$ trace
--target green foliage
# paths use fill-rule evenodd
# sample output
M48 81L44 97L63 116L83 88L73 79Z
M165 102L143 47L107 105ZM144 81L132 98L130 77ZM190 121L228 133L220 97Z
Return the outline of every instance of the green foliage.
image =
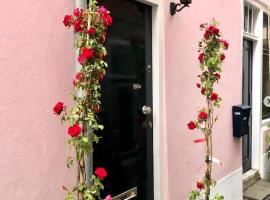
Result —
M73 15L66 15L63 22L66 27L73 27L75 32L77 32L77 38L74 46L78 50L79 54L78 61L81 65L79 73L77 73L73 82L74 88L74 92L71 96L74 101L73 106L68 109L62 104L62 108L54 113L58 115L62 113L61 122L65 121L69 124L69 128L68 132L71 137L67 142L70 148L75 150L76 156L67 158L66 163L67 167L71 168L76 160L76 167L78 167L78 176L77 185L70 190L64 188L67 192L66 200L74 200L74 195L79 200L95 200L102 199L99 192L104 189L101 179L93 175L90 181L90 184L86 184L86 176L84 158L85 155L89 155L93 150L93 144L99 142L101 137L96 134L99 131L104 129L103 125L98 122L98 113L100 112L101 82L106 73L107 64L104 60L107 54L104 44L107 35L106 32L107 28L111 25L112 19L108 11L103 7L100 8L96 0L90 0L89 3L88 8L83 10L78 8L74 10Z
M73 193L72 192L68 192L65 200L74 200Z
M195 190L193 192L192 190L189 194L189 200L197 200L200 196L200 192Z
M211 199L213 200L223 200L224 198L225 197L218 193L216 194L215 194L214 198Z
M72 157L68 157L67 160L67 167L70 168L71 168L71 167L73 164L73 158Z
M205 195L205 200L209 200L211 187L217 183L211 178L212 170L212 161L211 159L213 154L212 133L212 129L215 123L218 119L214 112L215 108L219 108L221 103L222 99L215 91L215 85L218 84L221 77L220 74L222 71L222 65L224 61L225 57L224 50L227 50L229 45L228 42L222 39L222 35L220 31L217 27L218 23L214 19L209 23L205 23L200 26L201 30L204 31L204 36L199 42L199 54L198 59L200 63L201 74L199 76L199 82L197 83L197 87L200 88L202 94L205 98L207 106L202 108L198 112L197 119L193 120L187 125L190 130L198 129L204 134L206 155L205 154L206 160L205 158L206 167L205 174L201 182L197 182L197 188L201 191L194 190L190 194L189 199L192 200L198 199L200 195L200 191L203 192ZM218 194L212 200L220 200L225 198ZM270 152L269 155L270 158Z

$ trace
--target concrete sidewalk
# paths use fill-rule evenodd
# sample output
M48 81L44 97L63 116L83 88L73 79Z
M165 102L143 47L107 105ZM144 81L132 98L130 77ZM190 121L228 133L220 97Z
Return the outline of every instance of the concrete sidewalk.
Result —
M244 200L270 200L270 182L262 181L264 180L260 180L248 188L244 191Z

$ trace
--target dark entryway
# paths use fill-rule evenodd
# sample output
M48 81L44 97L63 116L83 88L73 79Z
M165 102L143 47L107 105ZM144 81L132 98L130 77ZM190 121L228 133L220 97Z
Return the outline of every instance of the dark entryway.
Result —
M242 104L247 105L251 106L252 104L252 67L253 47L253 42L248 40L244 39L243 44L243 72L242 93ZM242 150L243 172L245 172L251 169L252 145L252 116L250 113L249 126L249 132L248 134L243 136L242 139Z
M131 199L144 200L153 200L153 137L152 108L152 35L151 7L135 1L117 0L100 2L110 10L113 17L113 24L108 33L109 35L106 44L108 51L108 56L107 61L109 65L106 77L102 85L102 99L100 119L105 128L100 134L103 138L95 148L94 155L94 168L100 166L105 167L108 172L108 176L105 180L105 189L104 194L109 194L116 196L128 190L133 188L137 189L137 197Z

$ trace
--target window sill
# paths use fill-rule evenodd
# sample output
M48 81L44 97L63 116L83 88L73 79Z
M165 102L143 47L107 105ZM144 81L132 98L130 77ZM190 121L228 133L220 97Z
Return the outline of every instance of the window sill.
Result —
M258 37L252 34L247 32L243 32L243 36L246 40L247 39L254 41L258 41Z

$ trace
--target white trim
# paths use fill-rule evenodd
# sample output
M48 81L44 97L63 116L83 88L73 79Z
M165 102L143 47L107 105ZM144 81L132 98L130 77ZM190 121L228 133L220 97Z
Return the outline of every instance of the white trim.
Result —
M258 41L258 37L246 32L243 33L243 38L248 40L255 41L255 42Z
M258 170L261 174L263 156L261 148L262 148L263 134L261 134L262 128L266 123L270 121L270 119L262 120L262 67L263 63L262 59L263 59L262 53L263 43L263 13L267 11L267 5L258 0L243 0L244 4L248 3L250 5L257 9L256 18L254 18L254 35L246 34L248 33L243 32L243 38L245 38L253 41L253 56L252 87L252 111L251 109L252 117L252 168Z
M239 169L229 174L218 181L216 185L211 191L211 196L218 192L219 193L224 196L224 199L233 200L238 200L243 199L243 184L238 184L241 183L242 183L242 175L243 171L242 168Z
M252 5L252 6L265 12L269 12L268 11L267 7L268 5L259 0L244 0L244 2L245 2Z
M261 124L261 118L262 114L261 109L262 84L262 48L263 42L262 38L263 28L263 12L261 9L258 14L257 19L255 23L255 27L254 27L257 32L258 40L254 45L253 57L253 61L252 90L253 91L252 98L252 168L255 169L260 169L260 138L261 136L260 132Z
M136 0L142 3L152 6L152 52L153 92L153 140L154 176L154 199L156 200L169 199L168 194L167 152L167 145L165 131L165 107L164 109L165 101L165 95L163 95L164 89L165 78L164 59L165 58L164 54L164 9L163 2L156 0Z

